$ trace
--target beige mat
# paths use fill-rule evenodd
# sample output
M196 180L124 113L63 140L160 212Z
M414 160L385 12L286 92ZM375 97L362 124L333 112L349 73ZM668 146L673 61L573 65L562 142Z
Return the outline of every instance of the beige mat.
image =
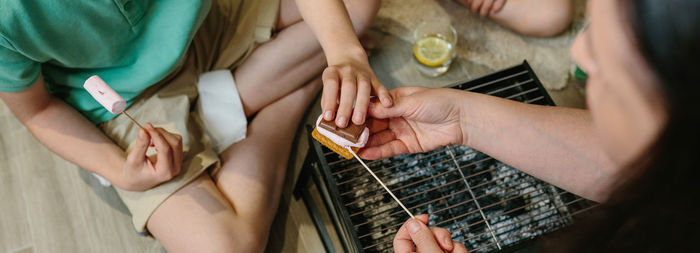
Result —
M378 73L380 80L390 87L397 87L399 83L403 84L424 85L433 87L473 78L504 68L519 64L524 59L528 60L546 88L550 90L559 90L566 87L571 66L568 51L570 43L582 26L585 1L576 0L576 15L571 29L553 38L532 38L509 31L490 21L472 13L461 5L451 0L383 0L378 17L372 29L382 48L372 63ZM449 19L459 34L457 47L458 59L447 74L438 78L429 78L417 74L411 60L411 42L413 29L425 19Z

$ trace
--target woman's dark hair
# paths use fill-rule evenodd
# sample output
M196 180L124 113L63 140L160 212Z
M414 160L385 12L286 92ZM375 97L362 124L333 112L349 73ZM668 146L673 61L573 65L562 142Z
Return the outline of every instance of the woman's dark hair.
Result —
M625 23L629 25L633 41L659 83L659 90L665 101L668 121L658 138L640 158L628 167L629 176L612 194L607 202L594 209L587 218L583 219L563 233L547 239L545 246L556 251L569 252L681 252L700 251L700 0L618 0Z

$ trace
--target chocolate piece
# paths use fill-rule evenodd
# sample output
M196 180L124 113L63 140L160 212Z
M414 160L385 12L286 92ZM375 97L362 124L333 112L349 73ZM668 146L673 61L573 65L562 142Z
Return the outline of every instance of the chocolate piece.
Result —
M319 126L335 134L352 142L357 142L363 131L365 127L365 124L359 125L354 124L350 121L349 124L346 128L340 128L336 125L334 121L329 121L322 119L319 124Z

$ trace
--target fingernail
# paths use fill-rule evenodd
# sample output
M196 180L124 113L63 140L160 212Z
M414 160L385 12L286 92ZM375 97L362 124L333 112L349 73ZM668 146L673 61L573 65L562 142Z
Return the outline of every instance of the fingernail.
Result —
M324 119L327 120L332 120L333 116L333 112L329 110L325 112L324 115Z
M339 127L345 127L347 122L347 118L343 116L342 116L338 118L337 122Z
M451 238L448 237L444 239L444 244L447 245L452 245L452 243Z
M409 233L414 234L420 229L420 224L419 226L418 221L412 219L412 220L409 221L408 226Z
M354 122L357 123L361 124L363 122L364 116L360 113L356 113L354 116Z
M383 97L384 99L382 103L384 106L388 107L392 105L392 101L390 97L386 96Z

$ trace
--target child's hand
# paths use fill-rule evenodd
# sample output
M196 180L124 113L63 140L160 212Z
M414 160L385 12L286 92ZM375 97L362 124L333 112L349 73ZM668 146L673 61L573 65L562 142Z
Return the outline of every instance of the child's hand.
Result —
M336 125L340 127L346 127L351 118L353 123L360 125L365 122L371 94L375 94L379 99L383 106L388 107L392 106L392 101L386 88L380 83L371 69L367 60L366 55L358 60L348 57L346 61L328 67L324 70L322 78L324 84L321 104L322 106L324 119L329 120L335 119Z
M505 4L507 0L456 0L459 2L466 6L466 7L471 9L475 13L477 13L485 17L489 16L490 14L494 14L500 12Z
M125 163L117 186L125 190L134 191L142 191L147 190L161 183L168 181L180 173L183 158L182 139L180 135L170 133L162 128L154 128L149 122L144 129L139 130L139 134L133 149L128 155ZM145 156L150 143L156 148L157 154L150 157Z

